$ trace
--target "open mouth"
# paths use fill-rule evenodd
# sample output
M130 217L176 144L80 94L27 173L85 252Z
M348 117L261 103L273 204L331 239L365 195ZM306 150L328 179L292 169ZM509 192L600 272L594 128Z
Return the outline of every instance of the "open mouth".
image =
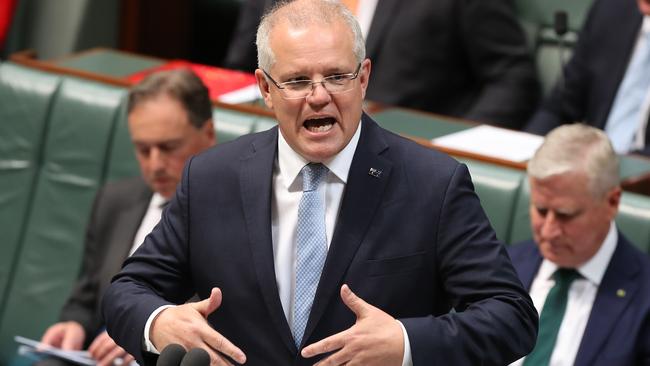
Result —
M303 125L308 131L316 133L320 133L329 131L333 127L336 122L335 118L329 117L325 117L321 118L314 118L305 120Z

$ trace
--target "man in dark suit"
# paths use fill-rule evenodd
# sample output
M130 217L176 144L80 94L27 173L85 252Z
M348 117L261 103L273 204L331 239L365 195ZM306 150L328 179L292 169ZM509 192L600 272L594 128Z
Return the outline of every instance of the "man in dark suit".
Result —
M496 238L474 192L467 168L449 157L384 130L361 111L372 63L366 58L362 35L354 16L336 0L297 0L274 9L261 23L257 39L260 67L255 73L266 104L274 111L280 127L243 137L196 156L187 163L179 188L158 225L115 278L103 301L109 334L140 361L171 344L205 348L216 366L230 361L255 365L311 365L320 359L326 364L400 365L405 364L504 365L527 353L534 343L537 316L507 257L504 247ZM195 292L203 301L183 304Z
M515 365L576 365L585 366L650 365L650 260L647 255L636 248L617 230L614 221L621 195L618 173L618 159L604 131L585 125L575 124L558 127L549 134L528 165L531 192L530 213L534 240L509 247L509 253L519 275L541 314L537 345L531 354ZM558 300L562 281L561 273L573 273L574 279L565 284L563 301ZM553 317L556 308L562 308L563 316Z
M648 74L648 66L635 67L650 50L647 34L650 30L650 0L596 0L590 11L571 59L563 71L563 76L558 82L547 99L526 126L527 131L543 135L559 125L576 121L580 121L606 131L617 153L625 153L635 151L646 155L650 154L650 146L648 139L650 130L646 128L650 103L650 84L646 83L635 84L639 77L635 71L640 70L641 77Z
M188 157L197 153L214 144L215 138L212 120L212 110L207 89L196 75L187 70L175 70L153 74L134 87L129 94L128 122L131 137L135 146L142 177L127 179L106 184L97 194L87 229L83 262L79 278L61 313L61 322L52 325L41 338L43 343L69 350L89 349L94 358L102 364L109 364L118 357L128 362L133 359L107 335L100 311L100 298L110 283L110 279L120 270L122 263L158 221L162 209L161 204L170 199L181 176L183 166Z
M367 11L370 15L369 29L365 35L367 54L373 63L374 75L368 86L367 98L372 101L418 109L520 129L537 106L540 90L532 60L522 31L515 17L511 1L505 0L382 0L370 5L361 0L357 8L376 7ZM245 70L254 70L256 66L254 43L255 31L264 10L278 1L271 0L249 0L244 4L225 62L225 66Z

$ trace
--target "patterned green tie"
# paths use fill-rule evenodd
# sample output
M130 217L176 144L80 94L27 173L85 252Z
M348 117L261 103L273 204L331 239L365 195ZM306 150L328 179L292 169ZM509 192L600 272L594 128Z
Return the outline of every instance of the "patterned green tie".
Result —
M559 268L554 274L555 284L549 292L539 319L539 329L537 341L534 350L525 358L523 366L548 366L556 341L558 332L564 316L566 308L568 296L568 291L573 281L581 276L575 269Z

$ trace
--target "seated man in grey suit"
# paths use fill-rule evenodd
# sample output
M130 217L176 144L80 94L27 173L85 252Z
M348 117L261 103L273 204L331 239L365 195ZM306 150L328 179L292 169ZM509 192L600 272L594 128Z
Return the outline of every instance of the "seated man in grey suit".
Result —
M97 194L88 226L82 268L77 282L61 313L60 322L49 327L41 339L43 343L69 350L78 350L87 347L94 358L102 364L111 364L115 358L122 358L127 362L133 359L109 337L103 326L103 321L99 309L101 296L110 282L111 277L119 271L122 263L139 245L159 220L164 203L168 201L174 193L185 162L189 157L213 145L215 141L211 104L207 88L195 74L187 70L173 70L153 74L131 89L129 94L128 115L129 132L134 145L142 176L108 183Z
M618 160L605 133L596 128L580 124L560 126L551 132L528 164L531 191L530 202L530 214L534 240L509 247L509 254L522 281L528 289L540 315L540 325L536 347L532 353L514 365L563 365L597 366L650 365L650 261L647 255L633 246L616 227L615 220L621 195Z
M615 151L620 154L634 152L650 155L650 130L647 125L650 112L650 0L595 0L590 11L571 59L564 69L564 74L549 96L525 127L527 131L544 135L554 128L569 121L581 121L589 125L605 130L611 141Z

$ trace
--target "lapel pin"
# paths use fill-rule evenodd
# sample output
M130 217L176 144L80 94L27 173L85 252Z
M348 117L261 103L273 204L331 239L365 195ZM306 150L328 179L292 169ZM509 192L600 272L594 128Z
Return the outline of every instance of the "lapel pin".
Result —
M369 175L374 177L376 178L380 178L381 174L382 174L382 170L381 170L374 168L370 168L369 172L368 173Z
M616 295L621 298L625 297L626 295L626 291L623 289L619 289L616 291Z

